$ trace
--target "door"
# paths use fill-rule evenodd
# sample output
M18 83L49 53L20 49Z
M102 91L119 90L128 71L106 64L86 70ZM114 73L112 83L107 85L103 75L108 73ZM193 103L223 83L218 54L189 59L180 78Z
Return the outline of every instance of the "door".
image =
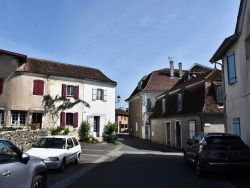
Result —
M172 144L170 142L170 134L171 136L170 128L170 124L171 123L167 122L166 127L166 134L167 136L166 141L166 145L170 146L168 145Z
M99 137L100 136L99 132L100 128L100 117L98 116L94 116L94 132L96 133L96 137Z
M178 122L180 121L176 122L176 147L181 147L181 131L180 122Z
M41 127L42 123L42 113L33 113L32 116L32 125L39 129L43 128Z

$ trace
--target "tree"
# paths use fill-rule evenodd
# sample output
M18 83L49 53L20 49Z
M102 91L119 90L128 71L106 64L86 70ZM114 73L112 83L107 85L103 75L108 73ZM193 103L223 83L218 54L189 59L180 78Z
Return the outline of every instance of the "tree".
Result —
M64 98L58 95L57 95L53 98L49 93L48 95L44 95L43 98L42 104L46 112L49 116L49 117L54 127L59 117L60 112L64 111L64 110L73 108L76 104L81 103L83 103L86 107L90 107L90 105L86 102L80 99L72 99L74 100L73 102L71 98Z

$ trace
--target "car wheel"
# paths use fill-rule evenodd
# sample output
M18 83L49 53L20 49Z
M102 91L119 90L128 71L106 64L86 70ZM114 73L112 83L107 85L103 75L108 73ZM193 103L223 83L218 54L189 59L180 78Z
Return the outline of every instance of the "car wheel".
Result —
M61 164L61 165L58 170L59 170L60 173L63 173L65 170L66 163L64 158Z
M205 175L205 171L201 165L199 159L197 159L195 167L196 173L197 176L200 177L204 177Z
M80 154L78 154L77 157L74 162L75 164L79 164L80 160Z
M35 188L46 188L47 187L46 184L46 180L43 176L39 175L35 176L35 177L32 182L32 186L30 187Z

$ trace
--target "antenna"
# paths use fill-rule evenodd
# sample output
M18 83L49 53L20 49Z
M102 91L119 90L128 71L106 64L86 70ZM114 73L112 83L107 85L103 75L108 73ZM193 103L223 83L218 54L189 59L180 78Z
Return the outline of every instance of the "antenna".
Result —
M168 60L172 60L171 61L175 58L177 57L168 57Z

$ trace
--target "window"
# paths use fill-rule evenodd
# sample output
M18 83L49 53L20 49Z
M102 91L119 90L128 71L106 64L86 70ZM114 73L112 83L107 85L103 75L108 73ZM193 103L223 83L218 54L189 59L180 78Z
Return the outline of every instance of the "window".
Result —
M100 121L100 117L98 116L94 116L94 132L98 132L97 133L99 132Z
M44 93L44 81L42 80L34 80L33 83L33 95L43 95Z
M247 61L250 57L250 36L248 36L245 41L245 47L246 59Z
M79 88L78 84L77 86L62 84L62 96L63 98L70 97L74 97L76 99L80 98L79 97Z
M177 104L178 106L177 111L181 111L182 109L182 94L180 93L178 93L177 98Z
M194 121L189 121L189 138L191 138L195 135L196 129L196 122Z
M162 100L162 113L165 113L166 111L166 99L164 97Z
M150 98L147 98L147 111L150 112L151 112L151 102Z
M100 100L106 102L107 100L107 90L99 89L97 89L93 88L92 91L92 99L93 101Z
M4 112L2 111L0 111L0 125L4 125Z
M67 144L69 148L73 148L74 147L73 142L71 138L68 138L67 140Z
M240 118L233 118L233 133L238 135L241 136L240 123Z
M69 126L78 127L78 112L73 113L69 113L61 112L61 120L60 118L61 122L61 126L65 126L65 125Z
M220 87L217 87L216 94L217 92L217 102L218 106L223 106L223 90L222 86L218 86Z
M235 60L235 56L234 52L231 53L227 55L227 59L228 75L228 81L229 85L233 84L235 83L237 78L236 75Z
M24 126L26 121L26 112L12 111L11 114L11 125L17 125Z
M76 138L72 137L73 141L75 146L79 145L78 140L77 142Z
M3 92L4 78L2 78L4 77L0 78L0 94L4 93Z

